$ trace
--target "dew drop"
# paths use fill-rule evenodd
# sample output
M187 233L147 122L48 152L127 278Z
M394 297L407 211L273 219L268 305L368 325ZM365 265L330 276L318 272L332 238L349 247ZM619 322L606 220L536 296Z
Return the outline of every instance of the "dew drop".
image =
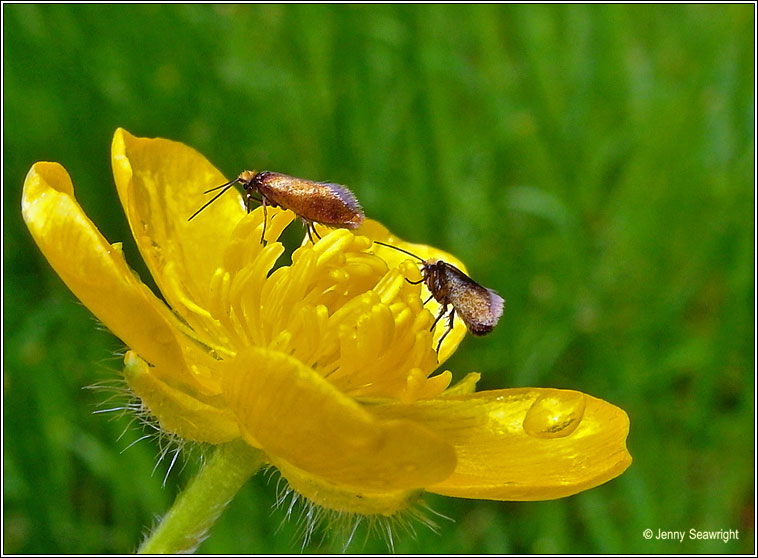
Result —
M554 393L538 397L527 412L523 424L524 431L531 436L539 438L558 438L567 436L574 432L582 420L586 403L584 394L576 392L567 392L558 394Z

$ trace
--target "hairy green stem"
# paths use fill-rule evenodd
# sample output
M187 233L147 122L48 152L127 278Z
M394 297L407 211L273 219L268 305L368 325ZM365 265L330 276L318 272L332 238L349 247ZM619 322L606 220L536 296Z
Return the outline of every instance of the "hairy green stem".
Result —
M240 440L236 440L219 446L188 486L177 498L171 509L163 518L158 526L137 551L142 554L168 554L193 552L206 537L208 531L220 516L228 504L245 483L264 464L264 454Z

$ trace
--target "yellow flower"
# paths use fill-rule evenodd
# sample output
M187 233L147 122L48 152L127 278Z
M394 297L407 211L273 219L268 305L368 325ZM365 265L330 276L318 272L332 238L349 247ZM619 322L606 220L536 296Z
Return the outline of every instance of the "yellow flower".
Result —
M438 307L433 300L425 306L426 288L406 281L420 279L418 263L397 252L371 244L375 239L405 247L425 258L438 257L466 270L460 260L431 247L404 243L371 219L355 231L317 227L322 239L314 245L306 241L291 255L291 263L272 270L285 249L276 239L296 216L292 212L269 207L265 246L261 242L263 211L245 212L239 192L232 189L190 222L188 218L206 200L202 192L228 180L196 151L182 144L162 139L137 138L119 128L112 143L112 164L118 193L140 251L164 299L160 300L127 266L119 244L110 244L79 208L68 173L57 163L39 162L32 167L25 182L22 205L24 219L46 258L75 295L128 347L123 375L163 429L188 440L218 444L240 439L261 450L298 493L329 510L387 517L410 506L421 490L458 497L503 500L558 499L601 484L621 474L632 461L625 445L629 424L625 411L581 392L527 387L474 393L478 374L471 374L450 389L451 372L434 373L439 366L435 343L447 327L444 319L430 332ZM467 332L458 320L440 348L439 363L445 362Z

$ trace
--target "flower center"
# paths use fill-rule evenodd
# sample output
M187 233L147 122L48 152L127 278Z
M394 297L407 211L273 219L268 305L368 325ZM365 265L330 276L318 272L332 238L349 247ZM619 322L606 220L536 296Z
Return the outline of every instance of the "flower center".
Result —
M423 306L419 285L410 284L399 269L389 269L385 261L370 252L372 240L344 229L331 230L315 245L307 242L292 253L292 264L270 271L285 249L279 242L260 245L261 216L257 210L243 218L235 230L223 261L212 277L205 329L213 340L202 339L222 358L231 358L244 348L251 346L265 347L294 357L318 372L345 393L355 397L385 397L410 401L436 395L447 387L450 373L427 378L438 365L430 328L434 318ZM269 209L269 230L275 223L282 229L291 221L286 212ZM406 275L414 272L411 268L402 270Z

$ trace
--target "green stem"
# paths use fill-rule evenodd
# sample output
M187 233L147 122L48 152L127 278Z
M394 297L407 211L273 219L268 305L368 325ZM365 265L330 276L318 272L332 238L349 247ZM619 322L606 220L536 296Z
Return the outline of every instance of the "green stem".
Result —
M205 538L207 532L219 517L227 505L245 483L264 463L264 454L241 440L237 440L219 446L187 488L178 496L174 504L158 526L137 551L142 554L168 554L193 552Z

